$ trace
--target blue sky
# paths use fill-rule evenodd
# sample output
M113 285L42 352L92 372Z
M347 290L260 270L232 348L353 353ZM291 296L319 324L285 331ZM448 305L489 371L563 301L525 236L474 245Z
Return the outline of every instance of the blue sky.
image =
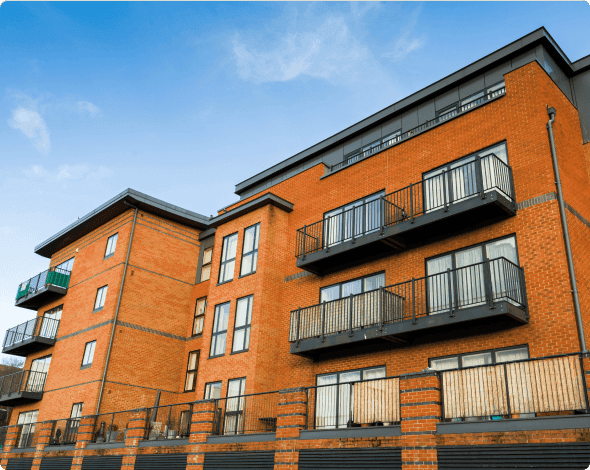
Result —
M236 200L234 185L544 25L572 61L590 54L590 6L587 2L385 3L150 3L5 2L0 5L0 287L0 333L32 317L32 312L13 307L17 284L47 268L47 260L34 254L33 247L129 186L207 216Z

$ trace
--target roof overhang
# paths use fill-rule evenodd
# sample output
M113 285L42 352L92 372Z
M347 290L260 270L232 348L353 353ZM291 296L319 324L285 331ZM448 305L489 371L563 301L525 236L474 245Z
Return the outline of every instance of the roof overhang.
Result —
M72 224L35 247L35 253L44 257L49 258L56 252L98 228L129 209L133 206L139 209L200 230L208 228L210 218L202 215L165 202L132 189L127 189Z

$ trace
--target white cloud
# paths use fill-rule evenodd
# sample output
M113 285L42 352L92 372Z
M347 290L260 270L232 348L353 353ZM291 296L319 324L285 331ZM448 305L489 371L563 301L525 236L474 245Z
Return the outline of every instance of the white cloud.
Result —
M422 10L422 4L411 15L411 19L400 31L400 33L390 51L382 54L381 57L390 59L394 62L400 61L406 58L411 52L420 48L426 43L426 36L421 34L420 38L416 36L414 31L420 14Z
M13 128L19 130L35 143L36 147L42 152L47 153L50 149L50 143L49 132L47 129L45 122L39 113L34 109L28 109L20 106L12 111L12 117L7 123Z
M285 25L275 25L275 33L271 32L265 36L257 39L244 37L236 32L232 42L232 51L240 79L257 83L272 82L283 82L306 76L325 80L329 82L348 85L360 81L389 81L380 65L369 49L358 40L352 30L350 25L358 14L354 11L352 15L330 16L319 20L311 15L293 15L298 18ZM278 37L275 41L268 39L273 36Z
M95 105L93 103L86 101L79 101L77 102L78 110L81 112L85 112L93 116L99 113L100 112L100 108L99 108Z
M105 166L92 167L89 165L81 164L79 165L63 165L52 171L46 169L41 165L32 165L23 170L26 177L32 180L41 181L48 183L62 183L68 181L88 180L89 181L100 181L111 177L113 172Z

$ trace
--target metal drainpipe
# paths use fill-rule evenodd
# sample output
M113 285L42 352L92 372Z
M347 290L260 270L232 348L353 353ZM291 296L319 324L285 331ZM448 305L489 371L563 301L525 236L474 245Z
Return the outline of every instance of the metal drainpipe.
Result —
M117 322L123 290L130 254L133 237L137 218L138 208L130 204L126 201L124 203L135 209L132 228L128 247L122 280L117 303L115 315L113 323L104 370L103 375L101 380L101 384L96 411L96 415L98 416L105 383L107 371L113 343Z
M580 343L583 353L587 353L586 344L580 306L571 248L568 228L565 210L565 205L562 193L562 188L557 160L552 123L555 121L556 111L553 107L548 107L547 111L550 118L547 125L550 143L551 154L555 178L556 189L562 227L563 231L569 275L570 275L571 286L579 338Z

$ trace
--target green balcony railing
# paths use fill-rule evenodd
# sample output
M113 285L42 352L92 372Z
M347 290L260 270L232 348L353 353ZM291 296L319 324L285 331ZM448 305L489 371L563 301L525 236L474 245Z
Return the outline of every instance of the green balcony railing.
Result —
M48 285L52 285L68 289L71 272L65 269L53 267L35 276L19 285L16 297L17 301L33 294L42 289Z

